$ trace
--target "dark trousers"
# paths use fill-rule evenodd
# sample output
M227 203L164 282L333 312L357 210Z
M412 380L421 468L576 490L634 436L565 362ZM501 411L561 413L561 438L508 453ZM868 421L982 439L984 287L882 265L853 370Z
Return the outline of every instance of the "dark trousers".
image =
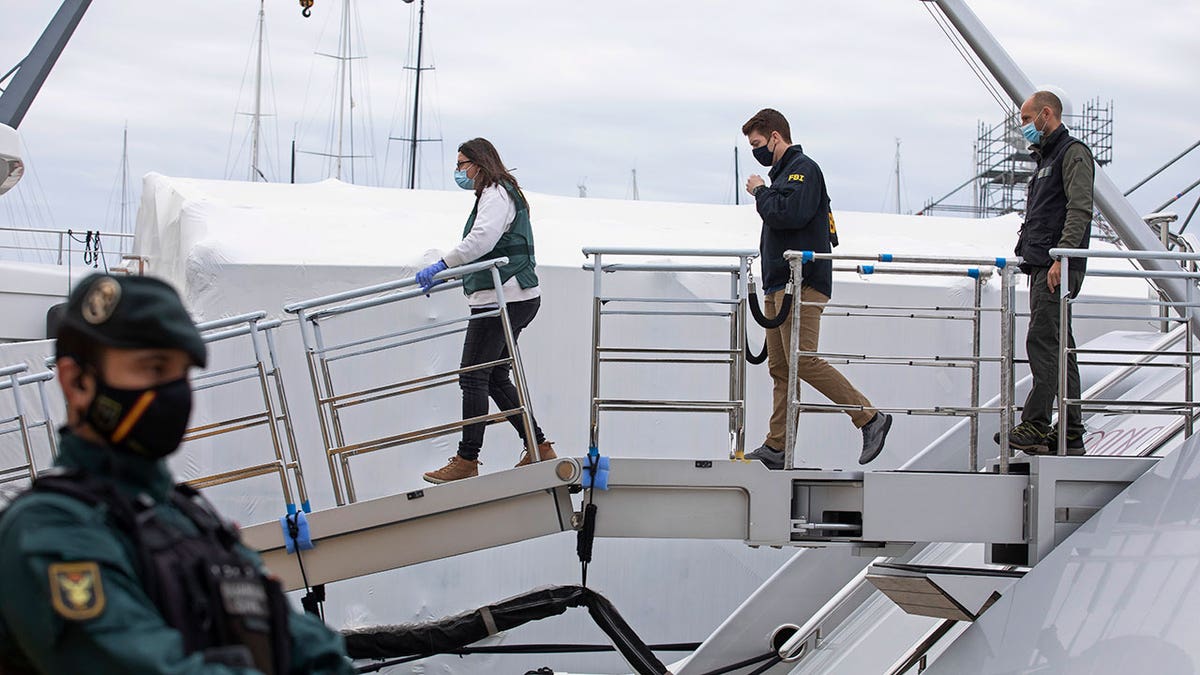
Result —
M486 415L489 410L489 395L501 411L514 409L520 406L517 390L510 378L510 368L507 363L489 368L473 370L459 375L459 382L462 393L463 420ZM469 320L464 341L461 366L465 367L509 358L500 316ZM514 343L522 330L532 322L540 307L540 297L508 304L507 309L513 331ZM478 423L464 427L457 455L468 460L476 460L482 446L486 424ZM524 443L525 430L521 415L517 414L507 417ZM534 419L533 426L537 443L545 442L544 434ZM472 309L472 315L493 311L486 309Z
M1026 346L1033 382L1022 412L1022 422L1031 423L1043 431L1049 431L1058 392L1060 309L1059 289L1050 290L1047 285L1048 268L1039 267L1032 270L1029 276L1029 300L1031 315L1027 336ZM1076 357L1074 353L1068 356L1066 398L1080 399L1080 380ZM1069 405L1067 409L1067 433L1071 435L1084 433L1079 405ZM1072 298L1078 296L1084 277L1084 272L1071 269L1068 289ZM1069 324L1067 330L1069 348L1075 348L1075 342Z

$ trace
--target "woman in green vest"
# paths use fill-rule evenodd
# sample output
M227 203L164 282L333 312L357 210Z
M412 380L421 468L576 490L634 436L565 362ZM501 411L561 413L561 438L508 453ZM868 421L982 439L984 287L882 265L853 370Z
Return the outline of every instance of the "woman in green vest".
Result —
M510 261L499 270L514 341L536 315L540 306L540 293L528 204L516 180L506 168L493 144L484 138L476 138L459 145L455 175L456 182L462 189L473 190L476 196L475 205L465 225L462 241L439 261L418 273L417 278L425 291L440 282L433 277L449 267L457 267L478 261L504 257ZM509 376L509 366L505 364L461 373L459 379L463 400L463 420L486 415L489 409L489 396L502 411L520 407L518 393ZM500 317L493 316L470 320L465 336L461 364L462 368L509 358ZM465 426L457 454L443 468L423 474L424 479L434 484L478 476L479 459L486 423ZM499 304L490 270L464 276L463 287L473 315L495 310ZM555 452L534 420L533 427L541 460L556 458ZM524 423L520 414L507 418L524 442L526 438ZM517 467L531 463L530 453L526 450Z

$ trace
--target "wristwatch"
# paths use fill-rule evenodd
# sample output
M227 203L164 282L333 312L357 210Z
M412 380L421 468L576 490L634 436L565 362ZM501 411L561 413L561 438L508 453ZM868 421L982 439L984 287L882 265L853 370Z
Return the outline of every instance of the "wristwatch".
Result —
M766 189L766 185L758 185L752 192L752 196L757 197L761 191Z

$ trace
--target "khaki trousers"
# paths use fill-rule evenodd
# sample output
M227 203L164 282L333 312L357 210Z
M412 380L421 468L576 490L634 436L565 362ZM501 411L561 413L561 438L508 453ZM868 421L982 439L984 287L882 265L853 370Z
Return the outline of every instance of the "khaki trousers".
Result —
M766 331L769 372L773 381L773 409L765 444L774 449L784 449L788 400L788 362L793 315L780 326ZM799 379L807 383L835 404L864 406L863 410L846 411L856 427L861 428L876 414L869 400L862 394L839 372L820 357L802 356L798 368ZM802 306L800 314L800 350L806 352L816 352L818 348L821 315L829 297L809 287L802 287L801 300L807 304ZM764 302L767 317L776 316L783 302L785 291L781 290L767 295Z

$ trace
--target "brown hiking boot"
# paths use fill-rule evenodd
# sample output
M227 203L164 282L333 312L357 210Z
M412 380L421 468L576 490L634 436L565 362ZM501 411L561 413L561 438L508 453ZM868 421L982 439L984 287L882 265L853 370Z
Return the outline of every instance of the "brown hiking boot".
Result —
M541 461L558 458L552 447L554 443L549 441L545 441L538 445L538 451ZM515 466L516 469L533 463L529 451L525 450L521 459Z
M478 466L482 463L477 460L468 460L456 455L449 459L449 463L443 468L423 474L424 480L431 483L438 484L479 476Z

